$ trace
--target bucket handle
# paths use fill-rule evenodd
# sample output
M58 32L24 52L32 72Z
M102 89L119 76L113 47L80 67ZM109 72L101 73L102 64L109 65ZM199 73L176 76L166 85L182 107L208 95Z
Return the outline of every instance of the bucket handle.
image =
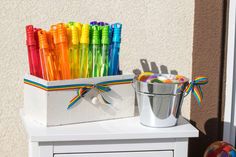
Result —
M137 91L134 85L135 81L135 77L134 77L131 83L131 84L134 89L136 93Z

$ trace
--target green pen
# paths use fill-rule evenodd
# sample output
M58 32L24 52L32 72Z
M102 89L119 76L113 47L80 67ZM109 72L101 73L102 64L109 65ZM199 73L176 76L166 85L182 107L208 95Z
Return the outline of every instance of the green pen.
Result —
M101 53L100 42L100 38L99 27L97 26L92 26L92 39L91 44L92 60L92 77L98 77L100 76L101 60Z
M109 54L109 27L107 24L106 26L102 26L102 30L101 31L102 35L101 40L101 67L100 76L108 76L108 66L109 62L108 64Z

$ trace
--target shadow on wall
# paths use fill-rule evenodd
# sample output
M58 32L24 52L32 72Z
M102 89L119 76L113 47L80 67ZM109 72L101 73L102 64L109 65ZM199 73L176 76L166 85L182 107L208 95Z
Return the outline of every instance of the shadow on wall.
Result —
M147 59L140 59L141 66L142 66L142 70L141 70L139 69L134 69L133 72L135 75L138 75L142 73L142 71L143 70L143 72L151 72L155 73L168 74L168 73L176 75L179 73L175 70L170 70L170 72L168 72L168 70L167 66L163 65L160 65L159 68L155 62L150 62L150 67L148 62Z
M193 156L193 154L198 154L202 157L204 156L204 153L209 145L216 141L219 141L219 139L214 138L212 137L219 137L223 135L217 135L220 133L217 131L219 127L218 127L214 124L218 124L220 126L226 125L230 125L229 123L225 124L221 120L220 123L218 118L212 118L207 120L204 126L205 133L199 130L199 138L193 138L189 140L189 145L200 146L196 149L192 149L189 153L189 156ZM196 122L191 120L191 124L195 126L196 128ZM208 135L210 134L211 136Z

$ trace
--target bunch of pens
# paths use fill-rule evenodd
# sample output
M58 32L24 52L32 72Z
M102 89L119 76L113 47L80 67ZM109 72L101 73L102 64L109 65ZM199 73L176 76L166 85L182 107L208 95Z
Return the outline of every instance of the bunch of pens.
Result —
M31 25L26 26L26 41L28 49L28 57L30 70L30 74L44 79L49 81L54 80L60 80L81 78L94 77L99 77L120 74L119 65L119 55L121 39L121 32L122 26L119 22L111 25L106 23L93 21L89 24L82 24L77 22L61 23L51 26L49 32L38 28L35 28Z

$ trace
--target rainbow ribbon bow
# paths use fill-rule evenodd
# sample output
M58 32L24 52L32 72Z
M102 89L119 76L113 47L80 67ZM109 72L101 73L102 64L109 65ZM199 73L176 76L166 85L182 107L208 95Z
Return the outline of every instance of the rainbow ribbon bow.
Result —
M85 87L79 89L78 92L77 96L74 97L70 102L67 108L68 109L70 109L76 102L80 100L81 96L82 97L92 89L96 89L100 92L107 92L111 91L111 88L107 86L109 85L105 84L104 83L103 81L102 83L94 84L90 84Z
M193 81L188 84L185 90L185 92L186 94L187 92L186 97L191 91L192 93L196 99L199 105L201 105L203 97L203 93L201 87L203 85L207 84L208 82L208 78L206 77L201 76L196 78Z
M80 88L78 88L77 96L76 96L70 101L68 106L67 109L69 109L73 106L74 106L75 103L80 100L81 96L82 97L92 89L96 89L100 92L107 92L111 91L111 88L108 86L114 85L127 84L131 83L133 79L126 79L122 80L118 80L110 81L106 81L95 84L85 84L87 85Z

